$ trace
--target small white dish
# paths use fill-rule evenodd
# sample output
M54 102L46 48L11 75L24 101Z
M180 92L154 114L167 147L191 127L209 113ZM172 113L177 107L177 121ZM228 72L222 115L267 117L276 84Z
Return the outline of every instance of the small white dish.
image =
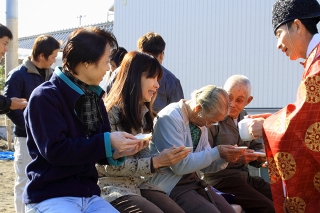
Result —
M140 140L147 140L151 138L152 136L152 134L150 133L146 134L139 134L135 135L136 138Z
M192 151L193 149L193 147L186 147L182 150L188 150Z
M244 150L248 148L247 146L238 146L236 147L235 148L235 149L239 149Z
M262 157L266 157L266 153L262 152L260 152L256 151L252 153L257 154Z

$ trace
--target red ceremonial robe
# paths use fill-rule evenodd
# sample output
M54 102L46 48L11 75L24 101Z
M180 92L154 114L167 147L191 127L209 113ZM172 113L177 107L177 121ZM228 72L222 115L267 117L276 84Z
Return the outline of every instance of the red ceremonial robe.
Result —
M296 102L285 107L265 120L263 128L264 130L263 134L266 152L269 165L269 174L274 204L277 213L283 212L294 213L313 213L320 212L320 56L320 42L310 54L304 65L305 67L301 83L298 89ZM287 210L283 210L285 205Z

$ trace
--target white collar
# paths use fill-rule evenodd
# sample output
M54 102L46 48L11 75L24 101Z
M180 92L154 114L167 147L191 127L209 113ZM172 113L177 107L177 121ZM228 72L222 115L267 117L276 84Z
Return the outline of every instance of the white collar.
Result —
M306 57L308 58L309 55L313 49L317 46L320 41L320 34L317 33L316 35L315 33L311 40L308 46Z

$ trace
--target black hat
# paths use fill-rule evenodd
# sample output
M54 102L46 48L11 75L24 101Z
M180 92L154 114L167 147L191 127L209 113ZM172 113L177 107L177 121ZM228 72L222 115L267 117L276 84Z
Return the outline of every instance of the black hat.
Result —
M320 6L317 0L276 0L276 1L273 6L272 15L272 22L274 33L276 33L277 28L281 26L281 25L293 20L297 19L301 19L316 18L318 23L320 16Z

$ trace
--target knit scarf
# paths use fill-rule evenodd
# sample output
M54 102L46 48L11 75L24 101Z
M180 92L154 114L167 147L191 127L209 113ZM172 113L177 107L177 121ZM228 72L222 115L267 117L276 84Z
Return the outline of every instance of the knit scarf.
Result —
M99 104L99 96L94 92L88 89L89 85L81 81L77 78L67 71L63 71L64 74L76 85L85 93L82 97L82 104L80 113L79 117L84 123L87 135L88 136L90 136L92 132L96 131L100 124L104 123L100 110Z
M189 126L191 134L192 141L193 145L193 150L194 152L199 142L201 135L201 129L197 126L196 126L189 122Z

